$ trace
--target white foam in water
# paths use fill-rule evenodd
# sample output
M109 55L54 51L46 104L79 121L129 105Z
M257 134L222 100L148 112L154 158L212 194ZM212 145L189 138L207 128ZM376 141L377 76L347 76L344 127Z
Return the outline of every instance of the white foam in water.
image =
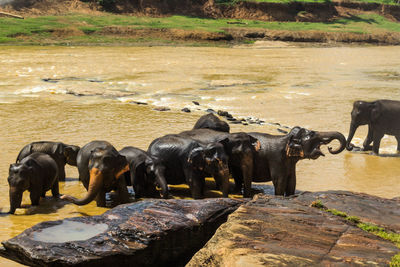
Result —
M46 91L50 88L46 86L35 86L37 87L30 88L26 88L19 90L15 91L14 94L18 95L25 94L36 93Z
M104 232L108 229L108 224L88 224L79 222L71 221L63 221L61 224L43 229L42 231L33 232L32 239L38 241L52 243L61 243L75 241L86 240Z
M300 95L307 96L311 95L312 94L305 92L303 92L290 91L287 93L292 94Z
M216 97L215 100L218 101L232 101L236 99L236 97Z

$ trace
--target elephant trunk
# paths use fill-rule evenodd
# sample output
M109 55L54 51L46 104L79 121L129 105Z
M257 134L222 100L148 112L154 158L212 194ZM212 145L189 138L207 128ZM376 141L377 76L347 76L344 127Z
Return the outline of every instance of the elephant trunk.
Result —
M97 195L102 187L104 182L104 178L102 172L98 169L93 167L90 171L90 177L88 190L87 194L83 198L79 199L76 198L71 196L65 195L61 197L61 199L65 199L77 205L85 205L89 203L94 200Z
M23 191L22 191L15 187L10 187L9 191L10 209L8 213L10 214L14 214L16 209L20 207L22 201Z
M319 134L322 140L322 144L329 144L331 141L336 139L337 140L340 142L340 147L334 150L332 147L328 147L329 152L332 154L337 154L341 152L345 149L346 145L346 140L344 136L339 132L320 132Z
M160 194L162 198L167 199L169 196L169 191L167 182L165 178L161 173L162 173L162 169L161 171L158 167L156 167L155 172L155 179L156 183L161 189L161 190Z
M353 150L354 146L351 142L353 137L354 137L355 131L357 130L358 126L356 124L352 123L351 122L350 127L349 134L347 139L346 142L346 149L349 151Z

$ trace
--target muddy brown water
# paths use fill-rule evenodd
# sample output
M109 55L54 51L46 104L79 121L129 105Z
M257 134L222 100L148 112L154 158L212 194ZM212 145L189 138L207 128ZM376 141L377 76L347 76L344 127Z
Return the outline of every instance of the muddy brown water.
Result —
M145 149L152 140L162 135L190 129L207 108L227 110L237 117L253 116L267 122L263 125L231 125L233 131L255 131L279 134L274 123L290 127L298 125L316 130L326 131L337 130L347 136L353 100L395 99L400 100L400 47L347 47L325 48L274 47L267 43L258 43L250 48L246 46L230 48L144 47L0 47L0 210L7 213L9 207L7 178L9 164L14 162L19 150L27 143L39 140L53 140L81 146L94 139L108 140L118 149L130 145ZM335 156L325 151L327 156L314 161L304 160L297 165L297 189L314 191L325 190L350 190L390 198L400 196L400 157L377 157L366 154L345 152ZM102 214L107 208L97 208L94 203L81 207L52 200L48 191L49 198L42 201L40 207L31 207L28 193L24 194L23 204L28 206L17 210L16 215L0 215L0 240L4 240L19 234L25 229L41 221L62 219L68 217ZM60 183L60 192L80 196L86 192L78 181L76 168L67 167L67 181ZM385 137L381 145L381 153L392 154L396 152L396 143L394 137ZM361 145L366 133L366 127L361 127L356 134L354 142ZM161 112L152 110L156 106L168 106L172 111ZM1 266L11 266L15 263L0 259ZM185 114L179 110L186 106L193 111ZM135 105L132 101L147 103L149 105ZM200 105L196 105L191 102L196 100Z

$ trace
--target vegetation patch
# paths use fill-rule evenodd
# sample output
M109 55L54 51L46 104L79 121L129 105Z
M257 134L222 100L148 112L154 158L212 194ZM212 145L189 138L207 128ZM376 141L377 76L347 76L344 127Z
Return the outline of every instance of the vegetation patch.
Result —
M387 230L374 224L361 222L360 218L356 216L350 216L343 212L339 211L335 209L329 209L323 204L321 200L317 199L318 200L313 201L310 206L317 208L324 211L343 218L355 224L359 228L365 231L373 234L390 241L400 248L400 234L395 233ZM399 253L392 257L390 265L392 267L400 267L400 253Z
M104 15L71 14L62 16L49 16L33 17L20 20L9 18L0 18L0 43L46 43L58 44L69 43L73 44L120 43L142 42L143 39L152 40L194 40L227 41L233 40L245 43L251 43L253 39L249 37L244 38L240 31L261 32L254 36L265 36L265 31L303 32L298 36L304 35L304 40L308 39L318 41L318 38L323 38L325 33L357 34L376 33L382 34L396 32L400 33L400 24L392 22L381 16L374 14L368 14L347 18L343 18L330 22L322 23L300 22L270 22L255 20L225 19L214 19L183 16L172 16L160 18L148 17L140 17L108 14ZM140 30L148 30L141 35L136 33ZM118 38L112 41L112 35L118 34ZM249 34L245 36L253 36ZM382 37L384 41L386 37Z
M216 5L217 4L232 5L236 5L237 3L244 2L255 2L280 3L293 3L297 2L304 3L331 3L334 1L328 0L215 0ZM347 2L360 3L374 3L390 5L399 5L400 1L396 0L352 0Z

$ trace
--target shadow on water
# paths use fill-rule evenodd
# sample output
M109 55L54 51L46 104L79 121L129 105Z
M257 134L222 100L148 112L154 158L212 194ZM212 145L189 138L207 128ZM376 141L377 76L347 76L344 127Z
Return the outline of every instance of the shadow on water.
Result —
M370 151L358 150L348 151L355 154L361 154L373 156L384 157L391 157L396 158L400 157L400 153L379 153L379 155L374 154Z
M40 203L38 206L26 205L22 205L21 208L26 210L25 211L23 215L47 214L55 213L60 209L62 208L66 205L71 203L69 202L64 200L58 199L51 197L44 197L46 198L41 198Z

